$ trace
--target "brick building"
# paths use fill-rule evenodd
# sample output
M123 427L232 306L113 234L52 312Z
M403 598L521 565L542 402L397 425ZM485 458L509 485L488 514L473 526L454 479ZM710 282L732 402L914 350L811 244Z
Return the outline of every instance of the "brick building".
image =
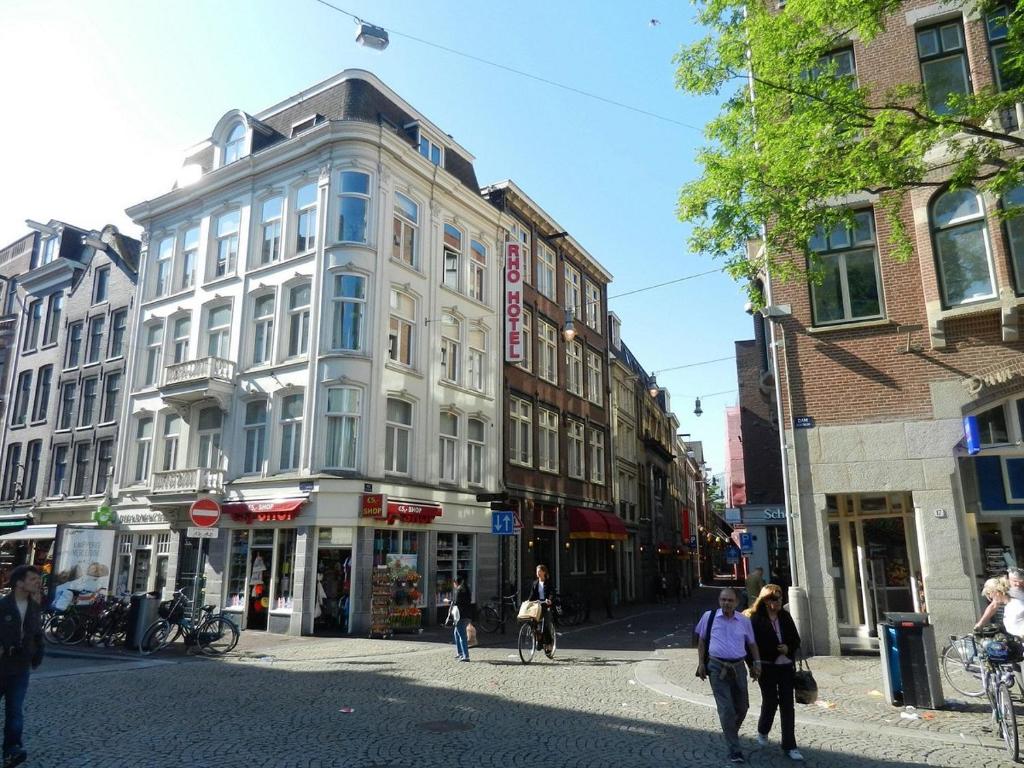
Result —
M875 646L875 623L888 611L928 610L939 638L971 627L979 610L978 586L985 574L1005 568L1003 548L1024 560L1024 221L1000 221L993 213L1009 200L1024 201L1024 189L1011 190L1003 201L969 188L952 191L943 186L913 192L899 213L913 241L913 258L896 260L878 196L864 193L845 202L855 211L855 226L821 234L808 243L826 266L825 282L815 287L799 281L767 286L780 381L790 501L796 553L794 611L818 654ZM905 3L869 46L855 40L834 53L848 62L860 85L881 89L899 83L923 83L930 98L943 103L947 92L1000 85L997 56L1005 42L997 19L979 19L966 4L917 1ZM977 456L966 453L963 420L969 415L977 418L981 448ZM1020 125L1018 109L998 118L1009 128ZM943 168L937 160L932 180L943 181Z

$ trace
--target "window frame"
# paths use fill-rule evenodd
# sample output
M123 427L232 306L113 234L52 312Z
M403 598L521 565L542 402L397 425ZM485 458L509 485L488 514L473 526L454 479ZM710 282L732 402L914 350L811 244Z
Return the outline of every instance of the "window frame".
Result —
M453 384L460 384L462 371L462 330L464 323L460 317L449 312L442 312L440 324L441 332L440 359L439 357L440 380ZM451 328L455 329L453 334Z
M276 321L276 296L273 290L260 292L253 295L251 308L253 325L252 340L252 345L250 349L250 361L252 366L268 365L274 363L274 329ZM261 308L261 303L269 301L269 311L264 314L257 314Z
M467 451L466 458L466 475L467 485L474 486L484 486L486 451L486 423L482 418L469 417L467 421L466 440ZM473 438L473 424L480 424L480 438Z
M819 296L820 286L813 282L809 283L810 301L814 326L822 327L884 319L886 315L877 231L873 207L852 211L853 216L858 219L862 218L869 224L871 238L867 240L857 240L858 224L841 224L828 233L818 232L808 245L808 249L816 254L822 265L834 264L838 276L842 316L837 319L824 320L820 317ZM875 279L875 287L879 311L875 314L865 315L854 315L853 304L849 284L850 273L847 259L868 253L872 256ZM846 239L846 245L832 245L832 239L841 228ZM817 248L812 245L814 240L823 240L823 248Z
M293 211L290 219L294 234L291 245L295 256L300 256L316 252L319 222L319 187L316 181L309 181L295 186L294 191L290 198L293 203ZM307 190L312 190L312 201L304 203L300 201L300 196Z
M177 277L179 290L189 290L195 287L195 275L201 249L201 229L199 225L193 225L185 228L181 236L180 264ZM190 245L190 237L191 233L195 233L194 245Z
M43 323L43 303L42 299L35 299L30 301L26 309L26 328L22 348L22 352L32 352L39 349Z
M29 370L19 372L16 382L14 403L11 412L11 426L23 426L27 424L30 416L30 404L34 371Z
M937 114L948 115L951 111L938 109L931 102L931 95L928 91L928 79L926 75L926 65L958 58L966 88L962 95L970 95L974 91L967 51L965 31L962 16L954 19L947 19L934 24L925 25L915 28L914 33L915 46L925 101L928 107ZM922 34L934 31L938 46L936 52L931 54L922 54L920 42ZM942 31L954 26L958 31L959 47L946 49ZM955 92L950 91L945 94L942 106L946 104L950 95Z
M411 369L415 369L417 360L415 352L417 340L416 327L417 298L410 293L391 287L389 297L388 361L388 362ZM401 298L407 299L411 306L411 316L399 313L399 304ZM402 359L401 352L405 349L407 360ZM407 342L403 345L403 338Z
M99 375L81 378L81 393L78 418L76 428L80 429L92 427L96 422L95 410L99 399Z
M67 352L65 356L64 369L69 370L77 367L82 364L83 358L82 352L85 335L85 322L82 320L69 323L67 334Z
M606 457L606 444L605 433L603 429L591 427L589 430L590 443L589 447L590 459L590 482L599 485L604 485L606 481L605 465Z
M537 324L538 351L537 372L538 377L556 386L558 385L558 331L555 325L538 317Z
M110 488L110 481L114 458L114 438L105 438L96 441L96 452L93 471L93 495L100 495L106 493ZM106 448L106 454L104 457L104 448Z
M161 237L154 248L153 269L149 293L150 298L159 298L170 294L173 283L173 258L176 247L176 238L173 234Z
M280 405L277 412L277 424L280 437L280 449L277 453L277 467L279 472L295 472L300 471L302 464L302 445L304 426L305 392L302 388L295 388L294 392L290 389L279 395L278 401ZM287 410L288 402L298 398L299 407L297 416L287 416ZM288 461L284 461L286 449L288 453Z
M160 384L161 372L163 368L164 324L161 320L148 322L143 326L142 363L140 370L141 375L140 384L142 388L158 387Z
M92 444L87 441L74 443L71 486L69 495L74 498L85 497L90 486L91 473L90 469Z
M582 421L570 418L567 422L566 432L568 461L567 466L567 476L572 479L586 481L586 450L585 427Z
M554 248L542 241L538 241L536 252L536 281L534 286L537 291L552 301L557 302L557 254Z
M216 215L211 222L210 252L208 258L207 283L236 276L242 224L242 212L240 208L231 208ZM222 230L222 223L231 219L235 219L234 228ZM227 251L224 255L225 246Z
M119 403L124 373L120 370L110 370L104 376L104 384L99 424L115 423L118 419Z
M564 287L565 309L570 310L576 320L583 321L584 317L582 302L583 290L581 270L564 260Z
M227 360L230 354L233 317L233 306L231 302L217 302L203 307L203 336L205 343L203 347L203 357L215 357ZM221 309L228 309L228 318L225 324L212 326L213 312ZM218 352L225 351L223 355L212 355L210 343L214 336L223 340L223 344L218 342Z
M372 221L371 215L373 183L370 173L356 169L340 171L338 178L338 191L336 196L338 209L337 214L338 227L337 232L337 242L365 245L369 245L371 241ZM345 218L343 214L347 201L361 201L363 217L362 222L362 238L346 238ZM365 192L358 190L347 189L345 183L346 177L360 176L365 179Z
M996 277L993 251L990 236L987 216L982 195L973 187L964 187L957 190L944 190L935 195L928 205L928 223L943 310L955 308L993 299L998 295L998 285ZM940 246L939 233L967 229L969 227L977 227L980 232L985 251L990 290L986 295L974 296L955 303L950 301L947 292L947 281L942 250ZM974 192L979 212L975 215L954 218L942 226L937 223L935 217L935 209L939 201L946 195L969 191Z
M105 328L106 315L100 314L89 317L88 324L88 333L86 339L86 346L85 365L95 364L100 362L103 356L103 336Z
M511 422L509 432L509 462L518 466L533 467L533 421L532 417L533 403L521 397L509 396L509 417ZM525 435L525 447L520 443Z
M55 444L52 450L51 467L48 479L48 497L55 498L66 495L67 491L66 487L68 458L70 453L70 444ZM60 471L58 480L58 469Z
M465 233L452 222L444 222L441 230L442 240L441 285L451 290L462 293L462 282L463 264L465 259L464 250L466 238ZM454 244L456 234L458 238L458 248ZM452 237L452 243L448 240Z
M64 291L56 291L48 297L47 304L46 317L43 330L42 347L45 347L57 344L59 339L60 321L62 314L64 302Z
M586 348L585 353L586 381L586 398L591 402L599 406L603 406L603 375L601 355L596 351Z
M537 466L538 471L556 474L560 473L559 426L560 417L557 411L539 405L537 418L538 426Z
M261 475L265 473L267 462L267 442L270 412L268 398L257 398L245 402L243 414L243 452L242 475ZM254 405L260 409L252 412L262 416L261 421L250 421L250 411Z
M286 285L287 293L287 303L282 305L282 309L287 321L287 348L285 352L285 359L291 360L308 356L310 343L310 325L312 301L312 283L307 280ZM306 292L305 304L292 305L297 292L302 290Z
M111 313L111 319L110 330L108 336L108 360L124 357L125 353L124 349L127 336L128 326L128 308L121 308Z
M325 406L325 425L324 468L339 471L358 471L360 460L362 418L363 396L363 390L359 387L347 385L331 385L326 387L324 402ZM344 425L347 420L351 422L350 429L353 441L351 465L346 465L341 461L334 463L330 461L332 450L331 446L332 428L332 420L341 422L341 434L344 438ZM332 410L331 395L332 390L347 391L355 393L356 408L350 411L342 410ZM338 457L343 457L345 453L345 446L343 441L338 451Z
M584 322L599 335L603 335L601 319L604 315L601 311L601 291L599 285L584 277L583 283L584 313L585 318Z
M409 400L398 397L388 396L385 400L385 434L384 471L385 475L411 476L414 470L413 457L414 427L416 414L415 409L415 404ZM388 411L392 402L401 404L408 408L408 422L401 422L393 419ZM401 464L399 453L400 434L405 434L405 443L404 470L399 468ZM391 451L392 463L388 463L388 451Z
M259 234L259 246L256 253L255 267L269 266L282 260L284 225L286 206L285 196L281 194L273 194L258 200L260 215L258 224ZM275 202L279 205L275 215L267 216L267 205ZM272 237L268 238L268 231L271 227L277 231L272 233Z
M169 351L173 351L173 355L169 355L173 360L174 365L186 362L190 359L191 322L192 316L191 311L170 317L168 321L171 328L171 334L168 340ZM183 336L180 331L180 326L184 323L186 327Z
M442 410L439 417L438 436L439 451L438 458L438 479L440 483L452 485L457 484L459 479L458 472L459 461L460 419L458 414L449 410ZM447 421L449 426L454 424L454 433L445 431Z
M78 381L73 379L61 382L60 386L59 395L60 400L57 417L57 430L72 430L76 425L76 408ZM70 396L66 393L70 392Z
M109 301L109 289L110 265L95 268L93 283L92 300L93 305L100 304Z
M49 412L49 402L52 391L53 377L53 365L43 365L37 371L35 389L32 408L31 422L35 423L47 420Z
M331 303L330 350L334 352L362 352L365 346L365 321L367 314L367 279L365 275L343 271L330 272L332 284ZM354 323L356 331L356 345L346 346L338 342L346 337L345 328ZM358 282L360 295L348 295L345 291L347 277Z
M392 241L392 259L419 271L420 263L418 256L420 240L419 215L420 205L411 196L395 190L393 200ZM406 200L414 209L412 219L404 206L399 205L399 198ZM407 243L409 246L407 259L406 248Z
M574 339L565 343L566 357L566 391L582 398L584 394L584 360L583 345L581 341Z
M168 472L177 470L181 444L181 427L183 420L180 416L174 413L168 413L164 415L161 433L160 455L161 461L161 471ZM169 431L172 424L176 427L174 432Z

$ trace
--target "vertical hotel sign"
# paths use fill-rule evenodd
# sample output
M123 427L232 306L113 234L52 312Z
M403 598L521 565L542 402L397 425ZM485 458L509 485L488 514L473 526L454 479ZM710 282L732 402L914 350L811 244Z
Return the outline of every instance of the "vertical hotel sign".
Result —
M524 348L521 324L522 320L523 257L521 243L511 240L506 243L505 266L505 362L520 362L524 360Z

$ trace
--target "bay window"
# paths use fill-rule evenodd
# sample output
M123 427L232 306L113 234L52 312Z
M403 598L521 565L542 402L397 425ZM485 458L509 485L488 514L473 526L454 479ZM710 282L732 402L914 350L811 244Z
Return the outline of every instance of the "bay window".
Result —
M309 341L310 304L311 285L308 283L290 288L288 306L288 358L307 354Z
M301 254L313 250L316 245L317 213L317 184L309 183L299 188L296 192L295 244L296 254Z
M332 469L357 470L359 430L361 413L361 390L351 387L329 387L327 393L326 421L327 419L325 466Z
M363 345L362 340L363 320L366 302L365 278L351 274L335 274L333 280L331 349L339 351L360 351Z
M396 191L394 205L392 257L418 269L417 255L416 253L418 237L418 205L408 197Z
M340 180L338 239L343 242L367 243L369 203L369 176L364 173L352 171L341 172Z

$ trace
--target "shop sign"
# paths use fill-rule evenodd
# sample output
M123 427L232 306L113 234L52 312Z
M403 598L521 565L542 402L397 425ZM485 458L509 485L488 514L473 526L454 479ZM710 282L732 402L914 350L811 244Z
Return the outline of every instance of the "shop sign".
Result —
M361 517L376 518L384 518L384 494L367 494L363 493L362 499Z
M524 346L521 327L522 319L522 305L523 269L521 245L511 240L506 246L505 271L505 362L521 362L524 358Z
M299 513L301 507L306 501L305 497L300 499L289 499L237 502L229 502L224 505L224 511L228 513L234 521L247 524L251 524L255 522L285 522L293 520Z
M387 523L392 526L395 522L428 524L441 515L443 511L441 505L429 504L419 504L395 501L388 501L387 506Z
M796 416L794 419L794 428L799 429L809 429L815 426L814 418L810 416Z
M764 519L769 520L785 520L785 509L766 509L763 514Z
M742 515L740 508L726 508L724 517L726 522L730 524L740 523Z
M117 524L122 525L159 524L168 522L165 516L162 512L156 511L143 511L131 512L119 511L117 514Z
M969 377L962 379L961 383L971 396L978 395L985 386L993 387L1007 382L1014 378L1024 376L1024 360L1020 360L1007 364L1001 364L989 367Z

